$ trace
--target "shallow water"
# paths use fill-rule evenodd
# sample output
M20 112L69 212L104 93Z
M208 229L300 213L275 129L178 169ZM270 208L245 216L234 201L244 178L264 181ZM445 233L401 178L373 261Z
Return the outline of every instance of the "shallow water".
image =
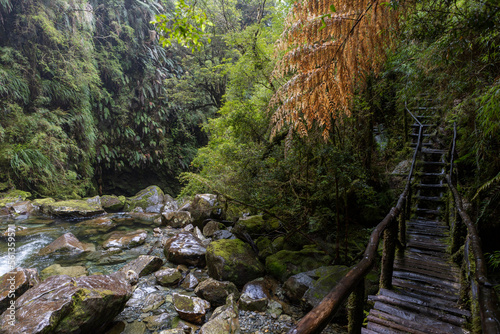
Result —
M83 220L73 220L38 218L24 218L12 219L0 218L0 235L7 230L9 225L14 225L18 228L27 228L17 232L15 238L15 267L36 268L40 271L49 266L56 263L62 266L73 266L78 265L85 266L90 274L97 272L107 274L115 271L122 267L125 263L151 250L151 244L157 240L153 237L152 228L157 227L153 223L133 218L123 213L106 215L117 225L105 232L97 232L88 227L79 225ZM112 232L119 231L131 231L144 228L149 234L145 244L131 249L124 249L120 254L108 255L101 247L103 241L107 239ZM44 256L38 255L39 250L49 244L60 236L69 232L73 233L81 242L95 244L96 252L76 254L52 254ZM0 245L0 276L10 271L8 247L8 239L2 235Z

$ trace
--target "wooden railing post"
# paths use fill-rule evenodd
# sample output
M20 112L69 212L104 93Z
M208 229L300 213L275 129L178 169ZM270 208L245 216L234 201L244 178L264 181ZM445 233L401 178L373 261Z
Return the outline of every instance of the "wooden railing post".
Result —
M347 306L348 312L348 334L360 334L364 318L364 313L363 313L365 301L365 281L363 278L356 287L349 297Z
M402 248L398 249L402 252L404 251L404 247L406 247L406 198L403 202L403 208L399 216L399 241L402 247Z
M387 227L384 232L384 240L382 260L382 264L380 280L380 288L387 289L392 289L392 281L393 267L395 255L396 237L396 228L397 226L394 217Z

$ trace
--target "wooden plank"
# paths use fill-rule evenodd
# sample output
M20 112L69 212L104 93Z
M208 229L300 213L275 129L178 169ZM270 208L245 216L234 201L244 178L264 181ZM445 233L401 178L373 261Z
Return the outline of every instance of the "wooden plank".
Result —
M375 296L369 296L369 300L386 304L393 305L411 312L420 314L435 318L441 321L453 324L453 325L460 326L464 325L467 322L464 318L453 315L447 313L442 310L431 308L432 307L423 306L392 298L381 295Z
M422 295L430 296L434 296L439 294L441 298L446 299L453 302L457 302L459 299L459 294L457 290L452 288L435 287L428 285L423 285L417 282L405 280L397 278L393 278L392 282L393 286L404 288L410 291L413 291Z
M389 305L386 305L387 307L385 312L383 311L372 309L369 315L401 324L413 330L422 331L422 333L431 334L463 334L468 333L468 331L460 327L431 318L416 314L411 313L405 314L405 312L400 312ZM395 315L395 313L406 316L403 318Z
M467 318L470 318L471 312L468 310L460 308L458 304L458 300L452 301L445 298L445 294L440 292L434 295L430 296L426 296L419 293L415 293L407 290L398 290L399 294L419 299L423 298L432 305L434 305L438 308L445 309L440 307L442 306L454 309L454 313L458 314Z
M368 315L367 318L368 321L371 322L390 328L393 330L395 329L404 332L402 333L421 334L428 334L408 327L401 324L397 323L377 317L372 315Z
M396 330L392 328L388 327L372 322L368 322L367 328L375 332L375 333L384 334L407 334L407 333L402 331Z
M428 276L416 273L412 273L401 271L394 270L393 275L395 277L405 279L422 282L436 287L444 287L459 290L461 284L453 282L447 280L429 277Z
M458 278L452 274L450 274L444 271L434 270L427 268L418 267L407 265L402 264L398 262L396 262L394 268L401 271L401 270L404 271L412 273L417 273L435 278L440 278L459 283L459 278Z
M425 307L440 310L446 311L448 313L460 316L470 317L470 312L466 311L459 308L455 305L450 306L436 298L430 298L421 296L417 297L411 295L385 289L380 289L379 296L383 296L394 299L397 299L403 302L408 303L414 304Z
M376 332L366 328L362 328L361 330L361 334L379 334Z

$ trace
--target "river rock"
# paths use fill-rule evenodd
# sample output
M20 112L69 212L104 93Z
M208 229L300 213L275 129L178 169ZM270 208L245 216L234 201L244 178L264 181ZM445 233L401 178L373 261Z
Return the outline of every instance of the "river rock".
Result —
M238 306L234 295L230 295L227 299L226 304L217 308L213 313L209 321L200 328L199 334L228 334L239 333L240 331L239 316L238 318L239 313Z
M12 207L17 203L25 201L32 195L28 192L23 191L19 190L10 190L10 191L2 193L0 193L0 213L1 211L4 215L8 215L12 210L13 212Z
M266 258L266 271L273 276L283 282L290 276L324 266L328 265L333 260L330 256L319 250L313 247L307 246L299 251L282 250Z
M193 219L192 221L191 213L187 211L170 211L166 212L162 212L162 223L165 225L170 226L176 228L182 228L187 225L192 223Z
M236 239L236 236L228 230L224 229L225 230L221 230L215 231L212 237L213 240L230 239Z
M193 291L196 287L198 285L199 281L197 277L191 273L189 273L184 279L181 284L181 287L187 291Z
M239 231L243 231L247 233L252 237L260 236L279 229L280 225L278 220L274 218L265 220L262 215L255 215L242 218L238 220L234 227L233 233L237 234Z
M212 221L207 222L203 228L203 235L206 237L212 237L216 232L220 230L219 225L220 223L214 220L210 220Z
M141 209L137 212L161 213L163 208L164 194L162 190L157 186L154 185L140 191L134 196L126 199L126 202L124 208L125 211L137 211L137 209Z
M85 267L81 266L74 266L62 267L62 266L58 264L54 264L46 268L41 271L40 276L43 280L51 276L60 275L66 275L71 277L75 277L86 276L88 273Z
M197 194L192 201L189 206L184 206L184 210L190 212L193 218L193 224L199 228L203 228L203 221L210 218L219 218L220 215L216 206L217 199L217 195L211 194Z
M104 209L108 212L118 212L123 210L125 203L126 199L124 196L106 195L102 195L100 201L101 199L101 204Z
M147 329L151 331L164 329L171 328L173 319L175 318L175 314L167 313L162 313L158 315L154 315L144 318L143 320L146 324Z
M31 201L20 201L22 202L18 202L12 205L11 210L15 215L28 215L32 213L34 209L31 203Z
M31 333L92 333L111 320L122 311L127 300L131 295L131 286L125 281L112 276L96 275L73 278L64 275L60 276L53 276L29 290L16 300L15 325L9 324L9 311L4 312L0 318L0 332L8 334Z
M13 271L7 273L0 277L0 313L3 313L10 305L10 300L15 300L29 289L36 285L41 281L38 274L37 269L32 268L28 269L18 268Z
M211 242L207 248L206 258L209 276L217 280L225 281L227 280L233 282L239 287L243 286L248 281L262 276L264 272L264 267L258 259L249 245L238 239L223 239Z
M39 250L39 255L45 255L57 252L58 253L79 253L89 251L93 251L96 249L93 245L80 242L72 233L68 232L58 238L48 245Z
M122 267L119 271L123 273L127 273L130 271L137 273L139 277L145 276L149 274L158 270L163 264L163 260L158 257L150 255L141 255L136 259Z
M242 310L262 312L266 310L269 301L273 295L276 287L274 283L269 279L261 278L257 279L249 282L243 287L239 301L239 305Z
M103 244L103 248L105 249L113 247L122 248L131 248L140 245L144 243L147 237L147 232L141 229L139 230L129 232L125 231L117 231L112 233L109 237Z
M93 199L87 200L71 200L54 202L50 201L44 202L42 205L42 211L47 214L53 216L69 218L82 218L95 216L104 213L104 210L100 204L100 201Z
M95 235L101 233L105 233L117 226L112 220L110 216L103 216L94 219L88 220L83 221L76 224L76 226L80 228L85 229L85 235Z
M234 283L227 281L219 281L212 278L208 278L200 283L198 285L194 291L197 296L208 301L215 306L219 306L224 305L228 296L232 294L237 298L239 297L239 292L237 288Z
M301 273L294 275L290 276L284 283L283 288L287 297L294 302L299 303L302 301L302 298L306 291L312 287L315 280L310 276L305 273Z
M179 264L183 264L204 267L206 262L205 259L206 249L199 239L189 232L181 232L166 241L164 248L164 252L167 260Z
M173 302L175 309L179 315L181 319L197 324L201 324L204 322L206 313L210 308L210 303L207 301L197 297L192 297L175 293L173 295Z
M155 274L156 280L156 281L159 285L166 286L170 286L175 285L182 279L182 275L180 271L178 269L172 268L168 268L157 271Z

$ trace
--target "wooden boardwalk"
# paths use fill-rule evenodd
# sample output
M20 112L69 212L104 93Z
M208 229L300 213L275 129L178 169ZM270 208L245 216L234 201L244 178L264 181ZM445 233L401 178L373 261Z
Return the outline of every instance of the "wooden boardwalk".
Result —
M460 307L459 302L460 280L460 268L451 262L448 247L449 227L440 219L445 205L443 198L445 173L444 151L432 148L431 136L425 136L426 142L423 146L422 153L421 169L419 173L420 181L414 198L417 204L414 210L413 218L407 222L407 242L404 254L396 254L392 284L393 290L381 289L377 295L368 297L374 304L368 315L368 325L361 330L363 334L384 333L412 333L416 334L433 333L453 334L458 333L469 333L464 327L470 319L470 312ZM430 134L433 126L427 125L423 129Z

